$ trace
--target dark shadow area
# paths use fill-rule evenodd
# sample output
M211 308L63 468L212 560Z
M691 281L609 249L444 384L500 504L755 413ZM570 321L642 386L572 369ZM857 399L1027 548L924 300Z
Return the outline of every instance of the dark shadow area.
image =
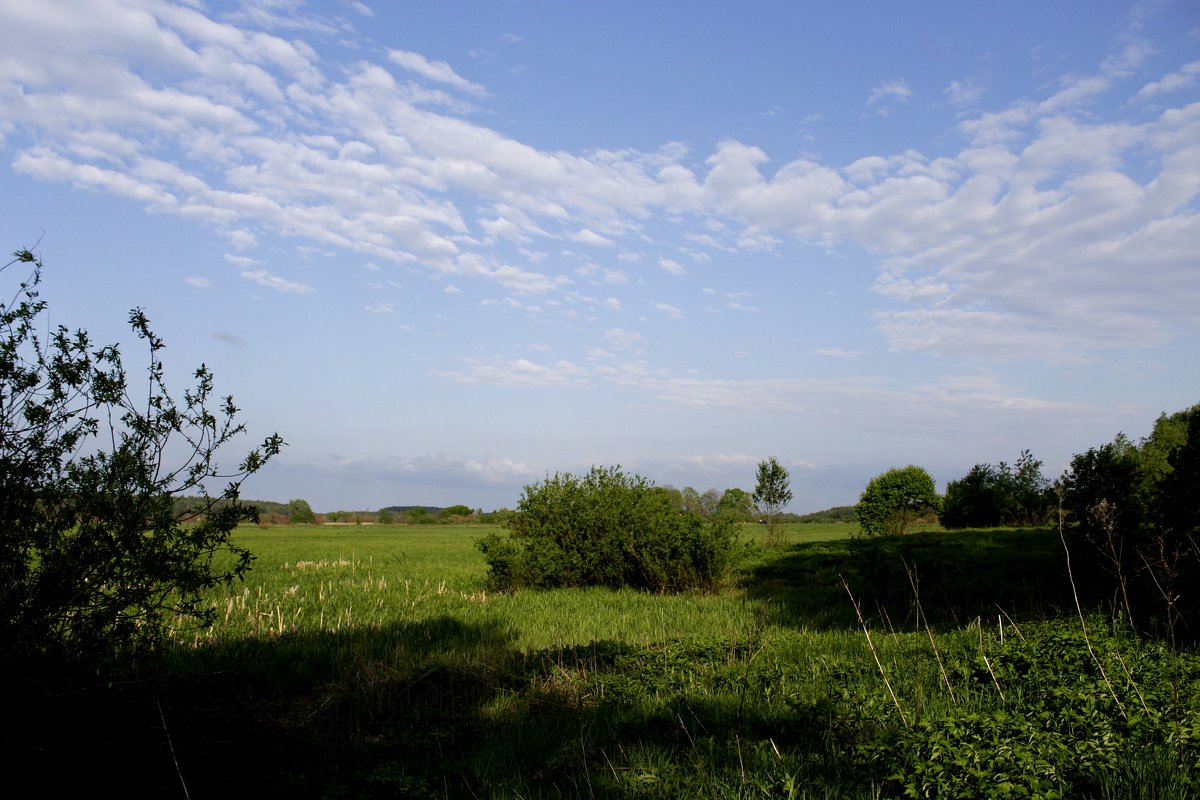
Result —
M478 709L502 689L493 685L493 671L516 659L509 633L499 626L475 626L445 617L408 625L317 634L293 634L274 639L248 639L184 653L175 652L118 680L99 680L79 669L49 668L8 682L13 695L0 724L7 793L14 797L53 796L182 797L201 798L337 796L337 787L358 784L374 748L396 749L422 773L451 753L468 747Z
M959 627L979 617L994 621L1003 614L1018 622L1077 613L1062 542L1057 532L1049 529L1017 530L1001 529L960 532L930 532L894 537L854 539L793 545L784 555L753 570L744 581L749 597L767 602L779 624L819 630L860 629L843 577L870 625L912 631L917 625L915 597L919 596L923 617L934 627ZM1068 538L1075 588L1085 609L1113 608L1115 581L1106 573L1094 548L1073 536Z

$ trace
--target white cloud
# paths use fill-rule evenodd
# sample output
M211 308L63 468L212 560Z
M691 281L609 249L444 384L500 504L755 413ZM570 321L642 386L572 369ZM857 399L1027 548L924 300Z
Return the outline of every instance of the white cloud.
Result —
M660 302L655 304L655 308L669 319L674 320L679 320L683 318L683 314L681 310L670 304Z
M595 246L610 247L615 243L610 239L586 228L569 235L570 240L581 243Z
M665 271L673 275L680 276L684 275L685 271L684 267L674 260L666 258L660 258L658 262L659 267Z
M984 88L971 81L963 82L954 80L942 92L949 103L955 106L962 107L970 106L978 102L985 93Z
M582 386L588 384L588 371L565 360L561 360L552 365L542 365L521 358L509 361L473 359L468 361L466 369L438 372L439 376L460 383L477 384L540 386Z
M881 264L873 288L886 306L876 318L893 349L948 352L991 331L983 352L995 357L1038 358L1026 340L1002 329L1037 331L1051 357L1160 343L1198 325L1194 249L1200 230L1195 204L1200 190L1200 105L1182 96L1200 74L1196 60L1141 86L1135 99L1155 101L1128 112L1107 111L1131 98L1115 96L1148 63L1145 43L1125 45L1092 72L1065 77L1044 94L960 119L966 145L939 154L868 152L845 166L805 157L776 163L762 147L724 140L705 158L671 141L655 151L599 150L582 153L540 150L469 119L438 90L399 81L382 65L363 60L343 73L299 38L317 28L309 18L289 26L281 13L206 17L200 5L98 3L94 14L69 14L50 4L0 3L0 40L10 57L0 65L0 91L6 99L4 133L13 168L39 181L76 186L213 226L239 253L225 255L248 279L284 291L313 291L261 270L254 249L281 236L325 253L353 253L376 262L494 283L512 297L536 295L543 310L571 285L578 254L558 259L527 246L534 238L615 247L619 263L641 259L653 248L688 240L717 253L779 251L786 240L834 254L843 247L867 251ZM387 58L428 82L477 96L484 91L447 65L411 51L393 49ZM878 110L913 99L914 91L899 78L875 85L867 103ZM962 80L942 91L951 104L978 103L977 85ZM628 275L599 265L585 276L592 283L626 284ZM658 311L678 319L680 310L664 303ZM662 258L658 266L674 273L678 262Z
M313 287L303 284L289 281L273 274L266 270L241 272L241 277L263 286L287 293L305 294L314 292Z
M185 282L190 285L197 288L207 288L211 287L212 283L210 279L202 277L194 277L190 276L185 278Z
M378 303L380 304L368 305L364 307L366 311L372 314L389 314L394 313L394 305L391 303Z
M625 350L633 347L639 344L644 340L640 333L625 330L621 328L612 328L605 331L602 338L607 343L616 350Z
M1192 85L1200 73L1200 61L1193 61L1183 66L1179 71L1166 75L1162 79L1144 85L1135 96L1139 99L1147 99L1163 94L1179 91Z
M872 89L867 100L868 105L888 104L894 102L907 102L912 99L913 93L904 79L883 80Z
M388 51L388 57L392 62L409 71L436 82L447 84L461 90L478 95L486 94L486 88L479 84L467 80L458 75L450 65L443 61L430 61L422 55L416 52L392 49Z

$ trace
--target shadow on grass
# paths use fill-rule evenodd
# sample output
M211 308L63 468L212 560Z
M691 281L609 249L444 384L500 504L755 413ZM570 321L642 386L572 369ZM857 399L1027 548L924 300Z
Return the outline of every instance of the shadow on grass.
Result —
M913 631L917 624L913 583L917 586L923 615L933 627L960 627L980 617L993 620L1004 613L1017 622L1076 613L1062 543L1056 531L1048 529L1013 530L1001 529L960 532L928 532L899 537L850 539L794 545L777 558L754 569L744 582L749 597L763 601L778 624L820 630L860 628L843 577L871 625ZM1069 540L1076 588L1085 607L1093 608L1111 601L1111 581L1104 573L1091 548L1082 542Z
M8 791L14 796L117 795L123 797L182 797L199 798L276 797L670 797L705 793L722 780L741 793L749 770L756 787L770 796L803 769L808 781L839 785L853 795L863 778L838 760L827 768L811 765L812 734L787 708L746 701L756 686L750 679L751 647L744 643L669 643L650 648L609 641L531 653L519 652L503 625L472 625L446 617L409 625L242 641L169 654L153 673L111 684L78 683L73 690L24 694L11 704L0 726ZM711 676L740 689L713 695L694 687Z

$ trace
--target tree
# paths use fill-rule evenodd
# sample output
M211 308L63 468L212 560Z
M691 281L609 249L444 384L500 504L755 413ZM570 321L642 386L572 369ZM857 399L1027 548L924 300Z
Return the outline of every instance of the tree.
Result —
M303 499L291 499L288 504L289 523L294 524L314 524L316 520L315 515L308 502Z
M747 522L751 520L754 512L754 501L751 495L742 488L728 488L721 496L716 514L738 522Z
M619 467L595 467L583 478L566 473L556 474L540 483L527 486L516 510L505 517L506 537L494 532L476 543L487 561L492 585L500 589L578 586L631 587L661 592L716 588L726 577L736 556L737 533L732 523L720 520L708 522L696 514L681 512L673 505L671 496L638 475L625 475Z
M941 501L932 478L922 467L911 465L905 467L892 469L871 479L863 492L855 509L856 516L864 533L871 536L882 535L898 535L906 533L910 525L927 512L940 511Z
M990 464L975 464L964 478L950 482L947 486L940 522L944 527L954 529L991 527L1003 524L1005 501L1000 483L1000 472Z
M789 486L789 478L787 470L773 456L758 464L757 483L752 497L755 504L766 519L768 527L768 541L774 543L782 543L782 534L778 519L783 507L792 500L793 496Z
M394 516L392 511L386 507L380 509L377 514L377 522L382 525L391 525L394 521Z
M1052 503L1049 483L1041 473L1042 462L1034 458L1029 450L1023 450L1014 468L1002 461L996 466L977 463L965 477L948 484L940 518L942 525L948 528L1006 526L1024 526L1045 524L1050 517Z
M178 618L205 624L215 613L201 597L209 589L241 578L250 565L252 554L231 542L230 535L240 521L258 519L256 510L238 502L241 483L280 451L283 441L274 434L250 452L233 472L220 471L216 453L245 430L233 421L238 411L231 397L216 400L211 373L203 365L194 372L195 385L177 402L166 390L161 352L164 347L141 308L130 311L129 324L150 353L145 382L130 382L117 345L96 348L84 330L51 329L40 320L48 305L38 295L42 263L26 249L2 269L28 264L31 272L7 305L0 304L0 654L10 666L21 660L43 657L95 661L154 648ZM198 494L202 499L180 514L173 509L174 498ZM216 498L209 495L206 484L215 479L226 483Z
M468 506L464 504L459 504L442 509L441 516L445 518L454 517L464 517L472 515L472 509Z

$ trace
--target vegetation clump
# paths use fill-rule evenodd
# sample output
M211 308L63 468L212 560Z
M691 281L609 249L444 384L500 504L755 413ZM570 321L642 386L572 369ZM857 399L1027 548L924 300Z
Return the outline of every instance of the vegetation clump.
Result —
M128 377L117 345L96 347L84 330L52 329L42 320L48 304L37 295L42 264L31 252L22 249L7 266L28 265L31 272L8 303L0 303L0 655L4 668L36 674L34 663L98 663L158 646L168 626L186 618L206 624L216 617L205 592L243 577L253 556L230 538L239 521L256 519L257 510L238 502L240 483L279 451L283 440L273 435L247 454L235 472L222 471L217 464L217 452L243 432L232 397L215 398L211 373L202 366L194 372L195 385L177 402L166 389L161 351L164 346L140 308L130 312L130 328L149 349L149 363L142 386ZM179 512L176 497L199 494L202 499ZM226 483L218 498L210 497L205 484L215 479Z
M583 478L562 472L526 488L516 510L505 518L507 537L495 532L477 542L487 562L492 587L500 589L599 586L611 588L629 587L659 592L715 589L728 577L738 551L736 524L720 515L706 520L697 514L677 511L668 495L640 476L624 474L619 467L595 467Z
M864 534L869 536L886 535L900 535L906 533L911 525L927 513L937 513L941 507L941 498L929 473L919 466L910 465L905 467L892 469L871 479L863 492L855 509L856 516Z
M1024 450L1014 466L1001 461L998 465L976 464L965 477L948 484L939 520L944 527L952 529L995 527L1000 526L1020 527L1044 525L1053 518L1054 498L1050 483L1041 472L1042 462L1034 458L1029 450Z

